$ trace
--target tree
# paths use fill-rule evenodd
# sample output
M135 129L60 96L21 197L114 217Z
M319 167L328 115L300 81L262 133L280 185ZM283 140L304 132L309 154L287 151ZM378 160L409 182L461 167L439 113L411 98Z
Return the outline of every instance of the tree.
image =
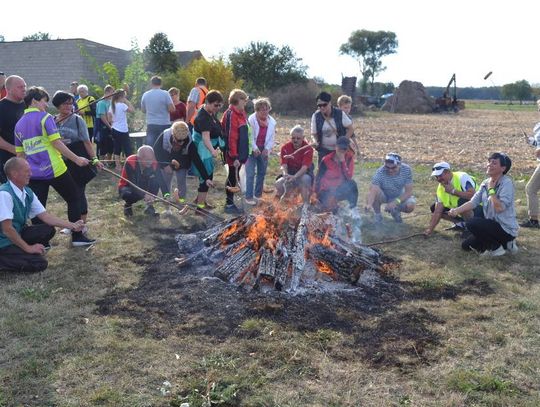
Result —
M174 73L169 73L163 76L163 87L168 88L175 85L180 91L180 95L181 99L185 99L194 85L197 77L204 77L207 81L209 89L219 90L226 101L229 94L232 89L238 88L242 88L244 84L242 80L236 80L231 67L221 56L220 58L209 60L202 58L194 60L186 67L180 68Z
M523 100L531 99L532 95L532 88L530 84L525 80L521 80L510 84L506 84L502 87L502 91L501 91L503 98L512 100L515 99L520 101L520 104L522 104Z
M5 38L3 34L2 36L0 33L0 42L5 42Z
M150 40L148 45L144 50L144 55L147 69L152 72L162 74L168 72L173 72L177 70L179 65L177 56L173 51L173 43L168 38L166 34L160 32L155 34Z
M340 54L346 54L357 59L359 63L360 71L365 84L369 81L371 88L373 93L373 86L376 76L386 69L381 60L385 56L396 53L398 43L395 33L388 31L380 31L356 30L350 36L347 43L342 44L340 48Z
M38 32L33 34L24 37L23 36L22 41L39 41L50 40L52 39L49 33Z
M236 78L240 78L244 80L248 90L255 92L265 93L270 90L307 79L306 71L307 67L301 63L302 59L295 56L293 50L288 46L284 46L280 48L267 42L251 42L249 46L243 49L237 48L229 56L233 71Z

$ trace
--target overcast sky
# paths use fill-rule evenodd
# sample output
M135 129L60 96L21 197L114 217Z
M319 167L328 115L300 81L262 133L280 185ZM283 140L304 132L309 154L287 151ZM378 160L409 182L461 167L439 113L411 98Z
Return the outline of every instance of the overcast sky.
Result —
M155 32L165 32L177 50L201 50L205 57L226 56L237 47L245 47L252 41L266 41L278 46L289 45L308 68L309 77L318 76L331 83L341 83L341 76L359 76L357 61L348 56L339 56L339 48L354 30L391 31L396 33L399 44L396 54L383 58L383 64L388 68L375 80L397 84L406 79L422 82L426 86L445 86L454 72L459 87L500 85L524 79L533 84L540 84L540 71L538 50L540 3L530 0L496 1L480 0L457 0L442 2L434 0L312 1L277 0L266 1L170 1L132 2L93 0L80 2L26 0L4 5L0 33L8 41L20 41L22 37L39 31L51 33L52 38L83 38L123 49L129 49L134 38L143 49ZM488 81L482 79L490 71L494 72Z

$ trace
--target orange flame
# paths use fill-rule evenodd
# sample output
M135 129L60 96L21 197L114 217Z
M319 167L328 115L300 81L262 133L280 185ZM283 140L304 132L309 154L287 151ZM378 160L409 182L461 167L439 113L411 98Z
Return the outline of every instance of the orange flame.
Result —
M317 260L316 263L317 268L319 272L326 274L330 276L335 279L336 277L334 272L328 264L320 260Z
M333 246L330 237L330 233L332 232L332 228L328 227L325 232L324 236L322 238L317 235L318 234L313 233L309 233L308 238L309 242L312 244L320 244L324 246L331 247Z
M233 235L240 227L238 223L235 223L232 225L227 229L220 235L219 240L224 244L227 239L227 238Z

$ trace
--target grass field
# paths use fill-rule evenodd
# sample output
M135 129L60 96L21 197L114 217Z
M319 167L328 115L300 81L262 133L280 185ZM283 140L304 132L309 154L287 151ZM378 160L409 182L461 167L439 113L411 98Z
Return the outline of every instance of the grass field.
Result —
M540 406L540 256L539 231L520 230L518 255L487 260L461 251L459 236L446 230L444 220L430 238L418 237L380 246L384 253L401 261L392 276L399 289L394 291L299 296L246 294L213 279L204 279L176 266L174 234L205 228L204 219L190 215L162 215L159 221L145 219L139 206L132 221L124 218L113 178L103 173L88 186L90 235L100 241L89 250L69 248L69 237L58 234L48 255L50 267L41 274L26 275L0 272L0 406L181 406L324 406ZM371 243L421 232L427 226L436 183L428 178L433 162L445 160L482 178L487 154L502 149L513 158L518 217L526 218L525 184L535 165L532 148L523 143L515 117L499 111L466 110L457 115L410 116L373 113L354 120L363 155L355 176L360 185L362 203L371 177L385 151L398 151L413 166L418 207L400 226L387 219L380 228L374 226L369 215L364 218L364 242ZM298 122L308 127L308 119L280 117L278 130L280 143L287 138L288 129ZM222 215L224 174L220 168L211 198ZM535 112L516 112L517 122L528 130L537 119ZM65 205L52 192L48 209L65 217ZM277 158L273 158L268 181L277 170Z

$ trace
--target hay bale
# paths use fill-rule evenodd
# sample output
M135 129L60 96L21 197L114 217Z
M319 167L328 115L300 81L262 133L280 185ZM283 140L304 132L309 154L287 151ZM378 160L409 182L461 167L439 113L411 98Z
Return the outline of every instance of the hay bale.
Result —
M436 106L435 100L430 96L427 93L422 83L405 80L400 84L398 88L391 97L389 97L381 109L393 113L417 113L421 114L432 113Z

